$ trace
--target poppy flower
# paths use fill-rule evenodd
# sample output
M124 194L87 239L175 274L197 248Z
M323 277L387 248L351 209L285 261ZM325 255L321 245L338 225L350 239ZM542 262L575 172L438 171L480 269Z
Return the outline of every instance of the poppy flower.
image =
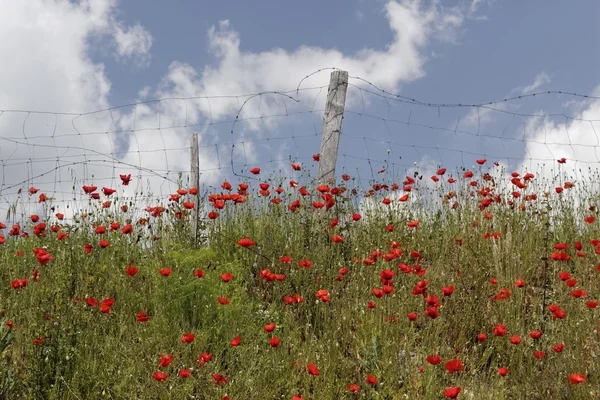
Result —
M343 237L339 235L335 235L332 239L333 242L336 243L340 243L344 241L344 238Z
M168 277L172 272L172 270L168 268L163 268L159 270L159 273L163 276Z
M437 365L441 363L442 361L442 357L437 355L433 356L427 356L425 361L432 365Z
M18 279L13 281L12 281L10 286L15 289L19 289L23 288L28 285L28 280L26 279Z
M444 396L445 396L448 398L454 399L455 398L458 396L462 389L461 387L449 387L451 388L447 388L444 392Z
M275 348L279 346L280 342L280 339L277 337L273 337L269 339L270 346Z
M497 336L502 336L506 335L508 331L506 327L505 326L501 324L497 324L494 329L494 335Z
M559 353L563 351L564 349L564 344L560 343L555 346L550 348L554 351L554 352Z
M228 383L227 379L223 376L218 374L213 374L212 376L214 380L214 383L215 385L226 384Z
M441 175L440 176L445 174L446 170L446 168L443 168L439 169L436 173L437 175Z
M181 340L182 343L192 343L195 339L195 335L192 333L188 333L184 334Z
M515 335L511 337L510 340L511 343L517 345L515 344L519 344L522 340L519 336Z
M586 223L591 224L595 221L595 217L593 216L587 216L589 217L585 217L584 220Z
M301 165L296 163L292 163L294 164L291 164L293 170L296 171L300 171L301 169Z
M138 322L146 322L150 320L150 318L143 309L136 315L137 321Z
M93 298L86 298L86 304L91 307L96 307L99 303L97 299Z
M374 385L378 383L377 379L376 377L372 375L368 375L366 381L367 384Z
M272 322L272 323L269 324L264 326L264 328L263 328L266 333L270 333L274 331L276 328L276 324Z
M101 240L99 241L99 245L101 248L105 248L109 247L110 243L109 241L105 240Z
M234 276L233 274L228 272L228 273L222 274L221 273L220 278L226 283L230 281L230 280L234 278Z
M198 269L194 271L194 276L199 278L203 278L205 276L205 272L203 270L199 269Z
M565 164L566 162L566 158L563 157L563 158L557 160L559 164Z
M314 376L319 376L320 374L320 372L316 365L312 364L313 363L308 363L307 368L308 373Z
M349 384L347 387L349 391L353 393L357 393L360 389L360 388L361 387L356 384Z
M160 357L159 365L163 367L168 367L171 363L174 357L173 355L169 355L161 354Z
M126 273L128 275L132 277L133 277L137 274L139 270L138 268L134 266L131 266L127 268Z
M122 185L125 186L129 185L131 178L131 174L126 175L122 174L119 175L122 182Z
M188 378L190 376L191 372L191 370L187 369L182 369L181 371L180 369L179 376L182 378Z
M477 338L479 342L483 342L487 340L487 336L485 334L481 333L477 335Z
M518 279L514 284L515 287L524 287L525 285L525 281L522 279Z
M241 340L240 336L236 336L230 343L230 347L236 347L240 345Z
M488 160L484 159L479 159L475 161L477 162L476 163L480 165L482 165Z
M153 373L153 378L157 381L166 381L168 377L168 375L159 371L157 371Z
M229 305L231 300L226 297L218 297L218 303L222 305Z
M238 243L239 246L247 248L248 247L254 246L257 244L248 238L243 238L239 240Z
M534 357L537 359L543 359L545 357L545 353L542 351L535 351L534 353Z
M253 174L256 175L260 174L261 170L260 168L256 167L257 168L253 168L249 171Z
M461 361L462 360L456 359L449 361L445 363L445 367L450 374L454 373L455 372L464 370L464 366Z
M417 318L418 317L416 313L412 312L411 312L407 314L409 321L415 321Z
M212 359L212 354L210 353L204 353L200 355L197 360L200 365L203 366L207 363Z
M529 336L534 339L539 339L542 335L543 332L540 330L536 330L538 331L534 331L530 332Z
M442 287L443 296L451 296L454 290L454 286L450 286L446 287Z
M509 371L508 370L507 368L499 368L498 370L498 374L503 377L507 375Z
M578 384L586 381L586 376L583 374L579 373L575 373L570 375L569 380L571 384Z

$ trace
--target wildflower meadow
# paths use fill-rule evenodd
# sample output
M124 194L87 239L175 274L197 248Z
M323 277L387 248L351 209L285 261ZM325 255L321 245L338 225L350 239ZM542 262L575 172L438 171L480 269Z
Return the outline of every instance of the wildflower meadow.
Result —
M556 159L551 179L542 171L510 171L493 160L471 160L473 167L442 167L434 173L417 172L397 179L381 171L378 182L368 184L346 174L327 184L312 181L309 172L320 160L316 154L313 162L288 166L301 178L273 178L253 167L246 180L223 182L218 190L198 189L181 183L178 191L165 198L140 197L136 202L120 199L121 189L136 178L121 174L119 187L97 187L92 180L78 190L90 199L78 209L54 209L53 199L33 186L17 202L35 205L44 211L30 216L15 211L0 223L0 397L6 399L448 399L599 399L599 281L600 267L599 196L593 181L575 181L560 169L570 160ZM197 243L190 241L194 211L199 215Z

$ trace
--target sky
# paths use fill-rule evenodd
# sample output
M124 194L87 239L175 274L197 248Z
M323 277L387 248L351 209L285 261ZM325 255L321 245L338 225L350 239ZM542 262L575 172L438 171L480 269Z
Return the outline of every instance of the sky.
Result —
M164 197L178 189L178 180L186 180L190 170L189 138L193 131L200 134L201 185L218 187L225 179L236 183L252 177L249 168L261 167L261 177L310 179L317 171L311 155L318 153L328 81L332 66L349 72L350 77L336 174L348 173L365 185L379 179L400 179L415 172L428 176L442 166L458 176L457 167L472 168L475 159L486 158L510 170L531 171L550 177L556 172L555 158L567 157L563 173L590 180L599 163L600 100L564 94L541 94L483 106L486 102L551 91L600 96L600 52L594 42L600 35L600 4L593 2L503 2L491 0L348 0L285 2L271 0L214 2L176 0L169 2L134 0L0 0L0 38L0 95L0 157L2 164L0 191L4 209L18 197L18 190L35 186L54 197L60 209L66 200L81 199L81 184L119 187L119 174L131 172L133 185L119 188L126 197L143 190ZM302 163L304 171L292 172L290 162Z

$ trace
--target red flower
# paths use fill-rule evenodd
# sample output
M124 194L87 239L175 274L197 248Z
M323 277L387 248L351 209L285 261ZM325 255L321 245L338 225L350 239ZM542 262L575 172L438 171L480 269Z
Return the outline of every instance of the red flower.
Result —
M188 378L190 376L191 372L191 370L187 369L182 369L181 371L180 369L179 376L182 378Z
M262 169L255 167L257 168L253 168L249 171L253 174L256 175L260 174L261 170Z
M263 328L265 332L269 333L273 332L276 328L276 324L275 323L271 323L269 324L264 326L264 328Z
M131 174L126 175L122 174L120 174L120 178L122 181L123 186L127 186L129 183L131 179Z
M150 318L143 309L137 315L137 322L146 322L150 320Z
M543 359L545 357L545 353L542 351L535 351L534 353L534 357L537 359Z
M479 342L483 342L487 340L487 336L485 334L481 333L477 335L477 338Z
M353 393L357 393L360 389L360 388L361 387L356 384L349 384L347 387L349 391Z
M277 337L271 337L269 341L271 347L278 347L280 343L280 339Z
M292 164L291 165L293 170L296 171L300 171L301 169L301 165L299 164L294 163Z
M168 367L172 361L174 357L173 355L169 355L161 354L160 357L159 365L163 367Z
M454 286L450 286L446 287L442 287L443 296L451 296L454 290Z
M228 305L230 304L230 300L226 297L218 297L218 303L222 305Z
M105 248L109 246L110 244L110 242L106 240L101 240L99 241L99 245L101 248Z
M184 334L181 340L182 343L192 343L195 339L195 335L192 333L188 333Z
M26 279L18 279L11 282L11 287L15 289L19 289L23 288L28 285L28 280Z
M455 372L464 370L464 366L460 360L459 359L455 359L449 361L445 363L445 367L448 371L451 374Z
M578 384L586 381L586 376L583 374L579 373L575 373L570 375L569 380L571 384Z
M559 353L563 351L564 349L564 344L560 343L555 346L556 347L551 347L551 348L554 352Z
M157 381L166 381L168 377L168 375L159 371L157 371L153 373L153 378Z
M499 368L498 370L498 374L501 376L506 376L508 373L508 369L506 368Z
M220 278L226 283L230 281L230 280L234 278L234 276L233 274L228 272L228 273L222 274L221 273Z
M515 335L510 338L510 342L515 345L520 343L522 339L518 336Z
M85 300L87 305L92 307L96 307L98 304L99 303L97 299L93 298L86 298L86 300Z
M308 373L314 376L319 376L320 374L320 372L316 365L312 364L313 363L308 363L307 368Z
M462 389L461 387L449 387L451 388L447 388L444 392L444 395L448 398L449 398L453 399L457 397Z
M378 382L376 377L372 375L368 375L367 378L366 383L372 385L374 385Z
M417 319L417 317L418 317L416 313L412 312L410 312L409 314L408 312L408 317L410 321L413 321Z
M214 383L215 385L226 384L228 383L227 379L223 376L218 374L213 374L212 376L214 380Z
M133 277L137 274L139 269L134 266L131 266L127 268L126 273L128 275L132 277Z
M203 278L205 275L204 271L200 269L197 269L196 271L195 269L194 276L199 278Z
M254 246L257 244L248 238L243 238L238 241L238 245L242 247L249 247Z
M172 273L172 270L168 268L163 268L159 270L159 273L164 276L167 277Z
M591 224L595 221L595 217L593 216L587 216L589 217L585 217L584 220L586 223Z
M504 336L508 332L507 328L504 325L500 324L495 325L494 334L496 336Z
M236 347L240 345L241 340L240 336L236 336L230 343L230 347Z
M539 339L542 335L543 332L540 330L536 330L538 331L534 331L530 332L529 336L534 339Z
M476 163L480 165L482 165L488 160L484 159L479 159L475 161L477 162Z
M426 359L427 362L432 365L439 365L442 361L442 357L441 357L437 355L433 356L427 356Z
M525 283L523 279L518 279L514 284L515 287L524 287L525 285Z

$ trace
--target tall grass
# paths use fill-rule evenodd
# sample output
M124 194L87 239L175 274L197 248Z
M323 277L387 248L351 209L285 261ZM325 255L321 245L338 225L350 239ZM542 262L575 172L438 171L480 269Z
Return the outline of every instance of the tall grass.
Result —
M401 182L381 182L368 192L352 180L339 182L337 192L308 185L306 197L286 182L278 182L285 191L277 195L272 185L267 196L253 182L240 203L225 199L223 209L214 209L215 201L238 190L225 190L206 201L208 193L182 195L179 202L162 199L165 211L142 222L133 208L122 212L118 196L107 209L91 201L95 209L78 210L68 224L57 220L47 203L39 221L20 224L30 237L9 236L10 225L4 231L5 243L0 246L0 303L2 327L0 331L0 394L5 399L260 399L440 399L448 388L461 387L458 398L487 399L598 399L598 314L591 301L598 301L598 222L583 219L595 215L598 198L593 189L579 184L558 194L554 188L566 184L562 174L549 181L533 178L520 190L502 172L484 179L487 166L473 176L449 183L445 174L434 184L429 177ZM198 249L190 248L190 212L182 206L186 200L201 208L203 240ZM568 243L566 262L552 259L556 243ZM46 266L37 263L35 248L43 248L54 258ZM446 362L458 358L465 369L451 374L444 367ZM120 223L116 231L96 235L96 227ZM45 238L31 233L41 220L47 223ZM336 202L331 208L314 208L313 202L327 203L328 194ZM548 307L556 303L567 316L559 319ZM584 373L586 382L570 384L570 375ZM169 366L159 366L161 354L174 356ZM506 336L494 336L497 323L508 328ZM431 366L426 356L441 355L442 363ZM249 237L257 246L241 247L237 241ZM99 308L103 299L115 299L109 310ZM29 281L22 289L10 287L18 279ZM568 272L576 282L559 279L559 272ZM126 223L134 224L131 235L120 232ZM502 300L495 296L505 287L511 296ZM319 369L318 377L307 372L309 362ZM141 309L151 318L146 322L137 322ZM192 343L181 343L186 333L196 335ZM222 375L228 383L216 384L212 374ZM140 269L134 277L125 273L130 265ZM154 372L167 373L166 381L155 380ZM283 275L283 280L267 280L268 273ZM577 288L587 292L584 298L572 297ZM312 262L311 268L297 266L303 258ZM202 354L213 354L208 362L198 362ZM451 295L444 297L442 288L455 287ZM281 339L277 348L270 345L272 336ZM542 337L534 339L528 334L541 329ZM301 205L294 212L288 208L297 199ZM205 218L211 210L220 213L216 219ZM264 332L269 322L276 325L274 332ZM226 273L234 274L228 283L219 276ZM98 299L100 305L87 305L88 298ZM523 339L518 345L510 342L512 335ZM111 243L106 249L98 246L101 239ZM192 370L188 378L177 375L183 370ZM167 277L158 272L165 267L172 271ZM497 374L501 367L508 368L507 376ZM367 383L367 376L376 377L377 384ZM281 262L281 256L290 256L292 263ZM562 353L550 349L564 343ZM84 249L86 244L94 245L90 255ZM544 358L535 358L534 352L544 351ZM398 200L404 193L410 196L404 203ZM376 289L390 292L378 298ZM220 304L218 298L228 298L230 304ZM239 335L240 346L229 345ZM338 243L331 239L338 234L344 240ZM493 199L488 206L482 206L483 199ZM426 292L414 294L420 284ZM328 298L316 295L326 289ZM59 231L69 235L60 241ZM578 255L575 242L583 245ZM417 313L413 322L407 314Z

